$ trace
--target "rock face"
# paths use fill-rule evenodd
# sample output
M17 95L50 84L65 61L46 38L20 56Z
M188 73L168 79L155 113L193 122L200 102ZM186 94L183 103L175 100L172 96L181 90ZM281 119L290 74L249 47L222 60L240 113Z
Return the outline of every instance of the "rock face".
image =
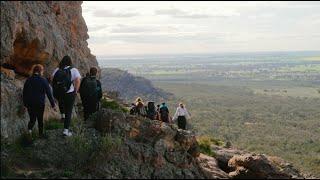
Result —
M103 68L101 72L101 79L102 87L104 91L114 91L119 92L120 98L128 102L134 102L135 98L140 97L144 99L142 100L149 101L157 101L157 102L169 99L169 98L173 97L173 94L164 91L164 90L154 87L150 80L146 79L142 77L133 76L133 75L125 71L119 69L113 68Z
M198 143L193 132L178 129L176 125L163 123L159 121L147 119L142 117L129 115L120 110L115 110L103 108L85 122L79 121L74 121L71 129L73 132L73 137L63 137L61 133L62 129L47 130L48 139L36 139L31 147L26 148L20 155L19 159L9 159L12 157L19 157L18 155L12 156L8 149L1 147L1 167L7 171L18 166L19 170L15 169L3 178L15 178L19 177L30 178L93 178L137 179L139 178L146 179L205 179L256 178L260 179L293 178L305 178L289 164L279 158L262 155L252 154L230 148L214 147L216 154L215 158L199 153ZM221 167L227 161L228 171Z
M34 173L28 174L27 178L43 178L47 177L54 178L63 178L67 170L73 174L70 178L114 178L118 179L123 178L132 178L155 179L162 178L196 179L211 178L229 178L228 174L219 169L214 158L199 154L194 146L196 146L196 142L194 134L190 131L178 130L175 125L170 125L157 121L129 115L109 109L102 109L96 116L92 118L84 124L79 123L72 125L73 136L66 138L61 135L61 129L47 130L48 139L37 139L25 154L24 158L31 158L29 159L19 159L19 162L41 162L41 170L44 173L39 173L39 167L37 171L29 170ZM3 151L5 156L2 158L4 162L13 162L8 158L8 151ZM18 177L21 175L17 174L11 177ZM2 164L2 166L7 168L7 164Z
M239 155L235 156L229 160L228 164L229 166L230 167L235 169L234 171L229 173L230 176L234 178L245 178L272 179L281 179L298 178L303 178L297 173L292 174L292 172L290 173L283 171L282 168L278 167L270 161L268 159L265 155L260 155L262 154L257 155L253 154L245 154L243 155Z
M305 178L302 174L289 163L286 162L282 159L278 157L263 155L265 154L257 154L232 148L226 148L214 146L212 148L216 154L215 158L219 167L220 168L229 175L230 178L241 179L293 179L298 179Z
M77 67L83 76L87 72L90 66L97 66L96 58L91 54L86 41L88 39L87 28L81 13L81 2L28 1L1 1L1 56L0 54L1 65L1 137L13 139L21 134L18 130L25 127L28 115L22 111L20 116L16 113L22 105L21 97L22 87L27 75L29 75L33 65L37 63L44 65L45 70L44 74L47 78L65 55L69 55L73 61L74 67ZM54 113L46 111L47 117Z

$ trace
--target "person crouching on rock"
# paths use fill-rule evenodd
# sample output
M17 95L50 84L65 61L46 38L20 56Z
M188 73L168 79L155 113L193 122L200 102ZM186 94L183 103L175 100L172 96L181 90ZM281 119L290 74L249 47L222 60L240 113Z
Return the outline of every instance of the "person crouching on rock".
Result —
M179 102L179 106L178 106L174 116L173 119L173 121L177 120L178 122L178 128L181 129L186 130L186 126L187 124L186 119L189 119L190 117L190 115L186 108L184 104L180 103Z
M45 104L45 96L46 94L48 98L53 109L56 111L56 108L52 93L48 81L44 78L42 77L43 73L43 66L39 64L35 64L32 70L32 76L27 79L24 85L23 92L23 98L24 106L27 108L30 119L29 123L28 124L28 128L30 135L32 132L33 126L35 125L36 119L38 122L39 137L44 137L43 130L43 119Z
M84 120L87 120L90 116L91 115L97 111L99 106L99 102L102 97L102 92L101 83L100 81L96 79L96 77L98 70L96 67L92 67L91 66L89 75L84 78L81 82L79 92L80 90L80 95L83 107L84 116Z
M55 69L51 76L53 80L52 81L53 93L54 97L58 100L61 117L64 122L64 128L63 135L66 136L70 136L73 134L69 131L69 127L71 122L71 118L76 96L79 90L81 76L77 68L72 67L72 62L70 57L65 55L59 64L59 67Z

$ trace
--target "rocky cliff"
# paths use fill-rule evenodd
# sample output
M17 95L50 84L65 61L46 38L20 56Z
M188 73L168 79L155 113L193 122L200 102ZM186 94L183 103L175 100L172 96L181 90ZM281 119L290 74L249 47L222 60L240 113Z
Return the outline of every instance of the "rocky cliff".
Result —
M30 73L32 65L38 63L43 64L45 68L45 76L48 77L64 55L69 55L72 59L75 67L79 68L83 76L87 72L90 66L97 66L96 58L91 54L86 40L89 38L87 32L87 27L82 16L81 2L29 1L1 1L1 53L0 57L1 61L1 137L7 137L11 139L20 135L21 130L25 129L28 117L22 110L21 92L24 81ZM56 115L46 109L46 117Z
M36 139L31 147L16 148L18 146L2 145L1 154L1 160L2 178L109 178L124 179L131 178L154 179L208 179L245 178L274 179L303 178L297 170L281 159L260 154L254 154L237 150L232 148L226 148L212 145L210 148L215 152L214 156L201 154L197 138L193 132L179 129L175 124L169 124L154 120L150 120L142 117L129 115L121 109L111 109L107 107L103 108L86 122L74 121L72 128L74 135L66 138L61 135L61 129L46 130L48 139Z
M162 101L167 100L173 97L173 94L165 91L161 89L154 87L151 81L145 78L132 75L126 71L123 71L119 69L113 68L103 68L101 71L101 79L102 87L104 91L118 92L119 97L127 102L133 102L137 97L141 97L144 101L155 101L159 103Z

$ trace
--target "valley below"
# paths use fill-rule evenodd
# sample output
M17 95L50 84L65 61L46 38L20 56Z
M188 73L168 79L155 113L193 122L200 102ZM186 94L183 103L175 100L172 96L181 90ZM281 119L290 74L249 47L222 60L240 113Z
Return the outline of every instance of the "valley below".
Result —
M191 55L144 57L113 57L99 60L99 66L105 67L119 68L135 75L144 77L152 81L155 86L175 95L168 102L172 117L179 101L185 103L192 116L188 124L200 135L208 135L222 140L231 142L237 148L259 153L263 153L281 157L290 162L306 173L310 173L319 176L320 172L320 71L320 61L319 52L298 52L278 53L257 53L213 55Z

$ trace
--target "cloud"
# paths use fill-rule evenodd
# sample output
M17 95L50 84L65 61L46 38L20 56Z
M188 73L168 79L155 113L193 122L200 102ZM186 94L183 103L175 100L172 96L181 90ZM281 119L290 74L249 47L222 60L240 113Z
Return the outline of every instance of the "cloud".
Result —
M207 18L212 17L212 16L208 14L196 13L189 13L185 11L183 11L179 9L172 8L170 9L160 9L155 11L155 14L158 15L167 15L178 18Z
M88 25L88 29L91 33L104 29L108 28L108 25Z
M111 17L126 18L130 17L139 16L140 14L136 12L116 12L108 10L95 10L93 13L94 16L97 17Z
M155 10L154 14L157 15L166 15L177 18L195 18L193 19L202 18L221 17L239 16L238 15L240 14L238 13L228 11L214 10L209 10L211 11L215 11L210 13L208 12L197 12L193 10L187 11L182 10L175 8L172 8L168 9L163 9Z

